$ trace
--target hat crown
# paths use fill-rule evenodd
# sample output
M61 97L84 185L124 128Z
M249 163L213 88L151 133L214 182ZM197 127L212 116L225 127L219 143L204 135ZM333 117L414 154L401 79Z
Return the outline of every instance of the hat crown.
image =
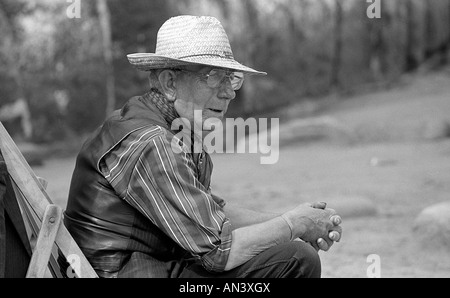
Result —
M233 55L228 37L222 25L216 18L208 16L195 16L185 15L171 18L164 23L159 30L157 36L157 43L155 53L133 53L127 55L129 62L138 69L144 71L150 71L156 69L164 69L177 67L185 65L204 65L216 68L223 68L250 74L266 75L266 72L261 72L246 66L236 61Z
M158 32L156 50L155 54L167 57L171 57L177 59L182 59L200 56L210 56L219 57L225 59L234 59L228 37L222 25L216 18L207 16L177 16L170 19L164 23Z

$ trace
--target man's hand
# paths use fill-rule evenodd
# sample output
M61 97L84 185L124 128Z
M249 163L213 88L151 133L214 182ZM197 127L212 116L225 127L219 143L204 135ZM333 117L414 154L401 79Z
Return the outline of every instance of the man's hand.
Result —
M309 242L317 251L322 250L327 251L330 249L334 242L339 242L342 235L342 228L340 225L342 221L341 217L336 214L335 210L326 208L326 203L322 202L310 204L303 204L284 214L293 222L294 232L293 230L294 235L306 242Z
M326 251L328 251L334 243L335 242L339 242L342 236L342 227L339 226L342 222L342 221L341 217L337 215L333 215L331 219L334 225L338 229L333 230L328 234L328 238L322 239L324 238L319 238L314 244L310 243L317 251L321 250ZM325 210L326 209L327 203L323 202L317 202L312 204L312 207Z
M320 238L317 240L315 245L311 243L310 243L317 251L321 250L326 251L328 251L334 243L335 242L339 242L342 236L342 227L339 226L342 221L340 217L341 216L336 215L332 217L333 224L335 225L335 226L331 232L329 232L328 237L324 238Z

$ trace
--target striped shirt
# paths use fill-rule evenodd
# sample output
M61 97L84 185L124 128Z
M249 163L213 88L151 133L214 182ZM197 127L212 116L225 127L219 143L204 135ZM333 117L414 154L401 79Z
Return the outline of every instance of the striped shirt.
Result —
M224 202L211 194L209 183L212 172L212 167L204 173L207 177L202 177L199 169L202 161L196 164L192 155L182 141L178 140L175 144L177 150L173 150L172 140L176 137L172 132L160 126L155 125L135 131L129 135L115 148L103 157L102 170L104 176L120 197L142 213L147 218L184 249L192 254L207 270L219 272L223 271L227 262L232 241L231 234L231 223L223 212ZM203 151L202 156L210 161L208 154Z

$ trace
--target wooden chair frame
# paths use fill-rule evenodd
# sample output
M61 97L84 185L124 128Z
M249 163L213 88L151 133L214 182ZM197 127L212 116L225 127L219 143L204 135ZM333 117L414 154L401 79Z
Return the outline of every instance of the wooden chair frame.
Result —
M46 191L44 181L39 179L35 174L6 130L0 121L0 148L6 164L14 188L19 205L22 211L24 222L27 229L36 238L36 244L31 243L33 251L26 278L61 277L94 278L98 276L65 226L62 222L63 216L62 208L53 203Z

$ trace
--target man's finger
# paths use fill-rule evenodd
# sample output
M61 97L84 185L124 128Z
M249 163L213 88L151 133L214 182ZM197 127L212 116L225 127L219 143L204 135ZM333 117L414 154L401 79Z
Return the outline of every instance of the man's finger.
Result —
M339 242L342 238L342 232L343 230L341 226L333 226L328 232L328 237L332 240L336 242ZM335 237L339 238L338 239L337 241ZM331 236L333 233L333 239Z
M320 249L324 251L328 251L330 247L328 243L322 238L320 238L317 240L317 244Z
M339 242L341 238L341 236L339 232L335 231L331 231L329 234L329 238L334 241L337 242Z
M338 232L342 237L342 226L336 226L332 227L330 230L329 228L329 232L334 231Z
M312 242L308 242L318 253L320 250L319 245L318 247L317 243Z
M337 226L341 224L342 224L342 218L338 215L333 215L330 219L335 226Z
M319 209L326 209L327 203L325 202L314 202L316 203L312 203L311 206L312 208Z

